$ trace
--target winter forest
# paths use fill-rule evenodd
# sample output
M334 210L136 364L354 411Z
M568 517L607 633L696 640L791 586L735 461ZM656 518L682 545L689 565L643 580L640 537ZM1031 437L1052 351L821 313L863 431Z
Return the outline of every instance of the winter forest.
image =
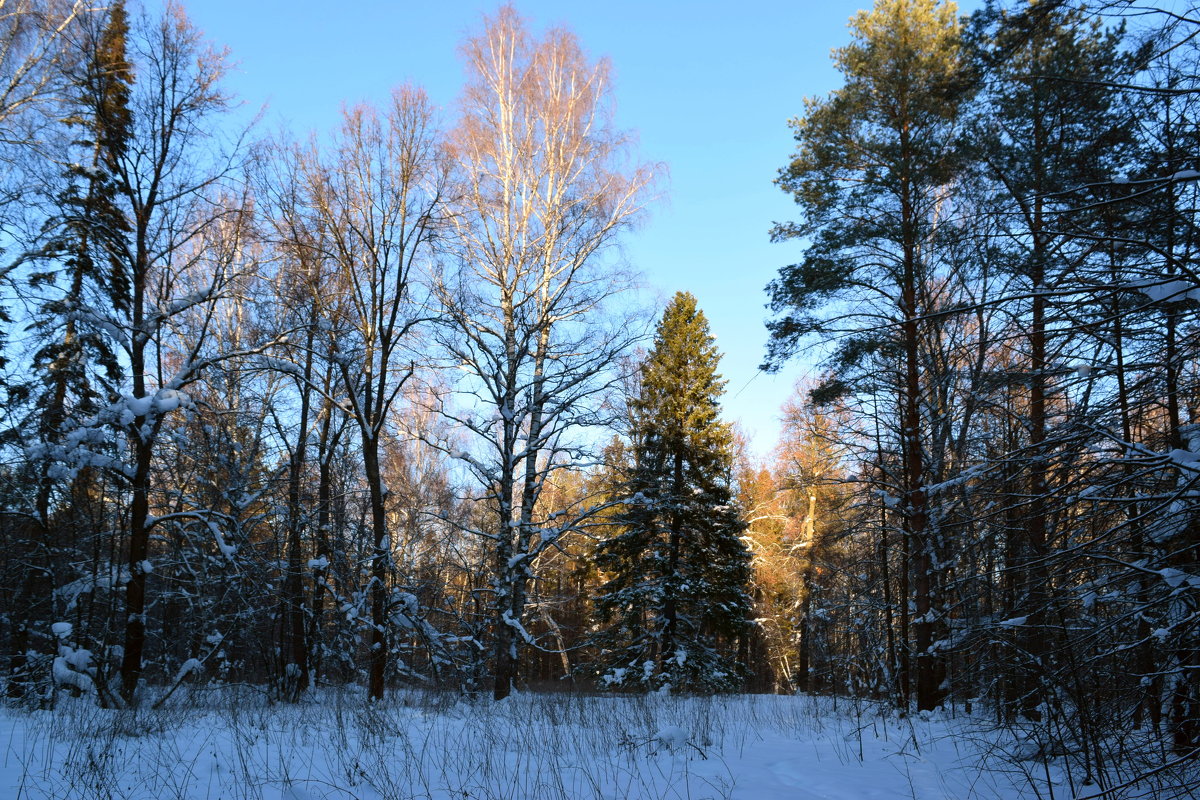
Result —
M347 104L333 131L271 130L239 115L224 82L235 55L202 34L179 3L0 0L0 743L0 796L23 798L1056 798L1195 798L1200 776L1200 11L1191 3L1144 0L1000 0L964 11L946 0L865 0L830 53L839 88L797 101L775 183L794 203L789 220L762 219L763 236L794 248L745 320L762 328L759 351L722 354L697 296L683 290L655 303L621 245L667 195L665 172L615 120L611 67L572 32L505 5L480 18L459 42L464 79L454 105L439 107L418 84L400 84L383 104ZM763 456L724 414L723 355L784 376L812 366L782 410L780 443Z

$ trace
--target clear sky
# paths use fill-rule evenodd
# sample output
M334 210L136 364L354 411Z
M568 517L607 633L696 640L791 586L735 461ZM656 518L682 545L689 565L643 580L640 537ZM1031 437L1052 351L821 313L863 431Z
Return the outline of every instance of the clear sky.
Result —
M644 275L648 300L660 308L676 290L692 291L708 318L723 354L722 372L728 380L725 410L751 437L755 452L766 455L779 433L779 407L811 367L797 360L776 376L756 373L765 349L765 286L781 265L799 260L799 245L768 243L771 222L793 216L792 201L771 182L793 149L787 120L803 111L803 97L826 94L840 83L828 57L831 48L847 43L847 19L870 0L670 0L524 0L513 3L534 30L561 23L575 31L592 57L609 56L614 66L618 122L639 135L642 159L667 165L666 199L652 207L645 225L626 240L626 258ZM345 0L335 3L312 0L184 0L189 16L213 43L229 47L236 68L226 85L253 109L267 104L265 127L288 126L300 137L310 130L326 131L336 125L343 102L383 100L394 85L407 81L422 85L450 119L463 76L456 47L468 32L479 31L481 15L494 12L499 0Z

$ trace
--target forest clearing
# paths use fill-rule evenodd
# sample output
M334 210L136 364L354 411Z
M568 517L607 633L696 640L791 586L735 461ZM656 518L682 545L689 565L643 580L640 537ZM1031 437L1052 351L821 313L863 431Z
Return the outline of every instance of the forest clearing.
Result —
M1200 16L1195 0L862 0L843 7L765 0L735 10L684 3L320 4L279 14L269 1L0 0L0 742L0 795L36 798L982 798L1185 799L1200 787Z
M641 696L587 696L561 692L513 695L498 705L485 699L401 692L380 706L367 705L361 692L318 692L311 703L268 706L261 693L236 688L181 698L161 710L108 711L70 700L52 712L6 713L0 719L0 741L5 742L0 784L15 788L14 800L62 798L144 800L277 800L612 800L619 797L664 800L882 800L901 797L940 800L1011 800L1034 797L1085 798L1099 793L1079 764L1068 770L1066 757L1030 760L1010 754L1036 744L966 717L898 718L869 703L808 697L726 695L704 698Z

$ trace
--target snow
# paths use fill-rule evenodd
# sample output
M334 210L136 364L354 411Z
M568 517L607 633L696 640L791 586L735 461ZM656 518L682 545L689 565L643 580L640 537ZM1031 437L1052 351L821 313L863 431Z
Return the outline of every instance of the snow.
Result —
M56 622L52 624L51 629L54 635L60 639L65 639L70 637L73 627L71 623L63 622Z
M142 417L148 415L153 403L153 397L149 396L145 397L136 397L128 396L124 398L124 405L132 417Z
M664 746L673 751L682 748L687 744L688 738L688 734L685 729L677 725L669 725L660 729L654 734L654 738Z
M1175 568L1168 567L1158 570L1158 573L1164 582L1173 589L1178 589L1186 584L1186 587L1192 590L1200 590L1200 574L1189 573Z
M181 665L174 678L173 683L177 683L186 678L189 674L196 673L201 673L203 669L203 665L200 660L193 658L189 658Z
M627 668L616 668L603 675L602 679L606 685L622 685L627 673Z
M1193 452L1188 450L1180 449L1173 449L1168 453L1169 458L1177 464L1184 466L1191 465L1200 460L1200 453Z
M1155 302L1171 301L1176 302L1188 299L1200 300L1200 287L1188 281L1173 279L1167 280L1163 279L1139 284L1131 286Z
M56 684L60 686L71 686L85 692L91 688L93 684L89 675L72 669L68 658L64 656L59 656L54 659L52 666L52 676Z
M90 668L93 658L91 651L83 648L78 649L64 648L65 652L63 657L67 664L79 671L83 671Z
M900 505L902 502L901 498L891 495L885 490L877 490L877 493L886 507L890 508L894 508Z
M216 541L219 552L226 558L231 560L237 551L237 547L233 545L228 544L219 526L214 521L208 520L208 526Z
M0 708L0 797L75 797L85 784L91 795L142 800L238 797L336 800L414 797L436 800L497 797L559 800L723 798L730 800L1015 800L1028 797L1084 797L1097 787L1066 783L1063 759L1016 761L1014 754L1030 742L992 728L986 719L939 712L908 719L845 699L774 696L682 697L519 693L498 704L486 699L399 691L365 713L366 701L360 690L325 689L300 704L272 704L262 692L232 687L216 690L185 684L160 710L145 706L136 713L98 709L92 696L73 698L61 691L53 712ZM61 684L77 686L90 680L63 662L54 665ZM179 674L196 668L186 661Z
M208 298L211 293L211 289L193 293L180 297L169 304L165 310L166 315L171 315L176 314L192 306L203 302Z
M55 596L67 599L65 610L70 611L77 607L79 599L82 595L98 589L108 589L125 584L129 577L127 566L115 566L106 574L84 577L71 582L55 590ZM55 625L69 625L69 623L55 623Z
M158 391L154 397L153 406L157 412L164 413L173 411L186 404L188 399L186 394L172 389L166 389Z

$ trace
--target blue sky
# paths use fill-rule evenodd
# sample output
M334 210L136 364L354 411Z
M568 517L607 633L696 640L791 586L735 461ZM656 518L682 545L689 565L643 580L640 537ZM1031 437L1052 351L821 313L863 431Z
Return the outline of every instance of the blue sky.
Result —
M793 216L792 202L771 182L793 149L787 120L803 111L803 97L826 94L840 83L829 59L830 49L848 41L847 20L867 0L703 2L533 0L514 4L535 30L560 22L575 31L592 57L609 56L614 66L618 122L638 133L642 158L667 165L666 199L652 207L645 225L626 240L626 258L644 277L647 300L660 308L677 289L691 291L708 317L724 357L721 370L728 380L725 416L739 422L759 454L767 454L777 439L779 407L811 367L802 361L792 362L777 377L756 373L764 351L765 286L781 265L799 260L799 244L769 244L770 223ZM189 0L187 13L212 43L228 47L236 67L226 84L250 109L268 105L264 125L270 130L285 124L300 136L336 126L343 102L383 100L393 86L407 81L422 85L450 119L463 75L456 47L499 3L470 0L344 0L340 4L307 0Z

